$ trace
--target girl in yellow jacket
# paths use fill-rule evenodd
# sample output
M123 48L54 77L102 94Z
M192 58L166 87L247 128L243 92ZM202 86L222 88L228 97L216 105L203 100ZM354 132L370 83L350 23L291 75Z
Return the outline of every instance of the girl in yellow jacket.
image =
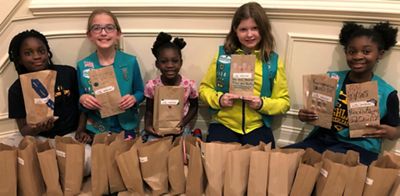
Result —
M209 105L211 111L213 120L209 127L207 141L238 142L242 144L247 144L258 145L260 141L267 143L271 142L274 148L274 139L271 128L271 116L285 113L290 108L289 99L285 69L283 63L277 54L273 51L275 44L271 31L271 26L264 9L257 3L251 2L243 5L237 9L233 18L230 31L226 38L224 45L220 47L219 51L213 60L208 70L199 87L200 99ZM254 84L253 95L249 96L241 96L229 93L229 84L231 55L238 54L243 55L254 54L256 58L254 73Z

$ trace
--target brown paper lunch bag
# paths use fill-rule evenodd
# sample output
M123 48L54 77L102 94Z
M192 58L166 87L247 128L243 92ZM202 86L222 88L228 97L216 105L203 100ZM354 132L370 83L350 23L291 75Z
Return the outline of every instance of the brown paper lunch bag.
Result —
M342 153L335 153L331 151L327 150L322 155L322 161L323 163L317 181L315 191L317 196L334 196L343 195L346 183L347 175L348 171L348 167L344 164L346 160L346 155Z
M351 150L350 150L346 152L346 158L345 165L348 166L347 177L344 193L343 195L346 196L362 196L366 178L367 174L367 169L369 168L365 165L364 165L359 162L359 153Z
M237 150L230 151L227 158L225 175L224 180L224 195L245 195L247 188L249 176L249 172L251 152L259 150L260 146L251 146L245 147Z
M166 137L161 139L145 143L139 146L138 149L139 158L141 171L143 179L150 188L153 195L160 195L168 192L168 153L170 150L172 142L172 137Z
M205 171L204 170L202 161L200 145L199 141L189 136L190 137L185 137L185 143L187 155L186 155L188 162L188 171L186 181L186 195L196 196L200 196L203 195L205 189L206 181Z
M400 170L399 173L391 190L389 195L391 196L395 196L400 195ZM384 155L391 157L391 158L395 163L400 165L400 156L392 152L384 151L383 155L386 156Z
M41 173L43 177L45 183L46 189L46 194L50 196L63 196L62 187L61 189L59 172L56 155L56 150L51 147L48 139L47 141L39 142L37 144L37 154L40 165Z
M107 171L110 190L111 193L120 192L125 191L126 189L119 169L117 163L116 159L118 155L129 150L135 141L133 140L125 140L125 135L124 131L116 135L115 138L106 148L107 160L106 158L107 164Z
M247 190L247 195L250 196L267 195L268 181L269 163L269 159L271 148L271 143L267 144L260 142L258 151L252 151L250 157L249 174Z
M18 159L17 157L18 165L18 179L17 177L18 185L18 195L26 196L40 196L45 193L45 189L42 175L41 175L38 157L37 158L36 142L35 138L30 136L25 136L21 141L18 148Z
M108 175L110 168L109 166L111 162L109 155L108 148L111 142L113 142L118 135L114 133L110 134L107 132L104 133L96 134L93 140L91 154L91 178L92 194L95 195L110 194L110 188L109 184L110 180Z
M70 137L62 137L56 136L55 141L56 151L58 166L60 174L61 184L65 195L75 195L80 193L82 185L83 179L84 165L85 149L84 145L76 141Z
M399 173L400 166L392 156L384 155L380 157L379 156L378 160L372 162L368 169L367 179L366 180L363 195L366 196L384 195L388 195L393 187L397 177Z
M0 143L0 162L2 165L0 168L0 173L2 176L0 179L0 195L9 196L16 196L17 194L17 149L14 147L6 145L7 144Z
M144 185L142 178L139 161L137 148L142 142L142 138L138 137L140 138L135 139L130 149L129 150L118 155L117 155L116 159L119 170L125 186L129 192L133 193L135 195L143 195L145 194Z
M219 196L223 194L223 187L225 174L226 164L228 152L239 148L242 146L238 143L234 143L212 142L206 143L202 141L201 146L203 164L204 168L207 179L207 183L205 193L207 195Z
M54 95L55 83L57 72L53 70L43 70L35 72L30 73L22 74L21 73L20 78L23 95L26 113L26 120L28 124L36 124L44 121L54 115L54 101L55 103Z
M275 149L271 151L270 157L269 168L268 191L268 195L274 196L277 195L289 195L292 187L296 172L302 156L304 153L304 149Z
M231 65L230 72L229 89L229 93L232 93L237 95L244 96L248 95L250 96L254 95L253 91L254 87L254 77L256 57L255 55L231 55Z
M183 142L184 138L182 137L176 137L172 145L172 147L168 154L168 179L170 187L170 194L173 195L178 195L184 193L185 193L185 186L186 182L184 170L184 158L183 149L184 151Z
M307 148L302 158L298 168L297 171L295 179L291 190L290 196L310 196L312 192L318 177L322 164L322 155L319 153L310 148Z

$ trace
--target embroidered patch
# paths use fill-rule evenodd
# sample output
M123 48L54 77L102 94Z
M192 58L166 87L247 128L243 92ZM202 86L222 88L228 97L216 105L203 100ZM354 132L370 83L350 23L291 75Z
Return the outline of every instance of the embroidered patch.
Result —
M89 78L89 71L92 69L87 69L83 70L83 74L82 72L83 77L88 78Z
M231 63L231 57L227 55L220 55L219 59L218 60L220 63L227 64Z
M94 68L94 66L93 62L88 61L84 61L84 67L93 68Z

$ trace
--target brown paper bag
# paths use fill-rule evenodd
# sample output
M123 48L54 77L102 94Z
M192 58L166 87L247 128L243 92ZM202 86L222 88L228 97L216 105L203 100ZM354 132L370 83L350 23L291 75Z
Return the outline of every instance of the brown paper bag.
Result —
M54 112L54 94L56 75L56 71L50 70L42 70L44 71L39 71L20 75L20 80L23 93L26 115L26 119L28 124L36 124L44 121L53 116Z
M269 159L271 148L271 143L267 144L260 142L259 149L259 151L252 151L250 157L249 173L247 193L248 196L267 195L268 181L269 163Z
M186 180L186 195L196 196L200 196L203 195L206 183L206 178L203 166L201 155L201 150L198 142L195 141L194 144L191 137L187 137L189 138L186 140L186 144L190 147L187 148L189 152L187 157L188 159L188 172Z
M310 148L307 148L302 158L301 162L297 171L293 186L291 190L290 196L310 196L313 190L315 184L317 180L322 164L322 158L321 154L317 152Z
M120 192L121 192L127 189L126 188L123 182L123 178L122 177L116 161L116 157L120 154L130 149L134 142L134 140L125 140L124 138L125 134L124 132L120 132L117 136L116 134L115 140L110 143L110 145L106 147L107 159L106 158L107 164L107 171L109 183L110 191L111 193Z
M359 163L359 153L351 150L346 152L346 160L345 165L348 166L347 177L347 179L343 196L362 196L363 191L367 173L367 166Z
M365 196L385 195L389 195L392 188L399 173L400 166L391 156L385 155L380 157L369 166L367 177L365 184L363 195Z
M244 96L253 95L254 87L254 75L255 63L256 59L255 55L231 55L230 79L229 93L232 93L238 95Z
M122 113L125 111L119 108L119 104L121 100L121 96L117 80L116 79L113 66L108 66L98 69L92 69L89 71L89 75L91 83L96 99L101 103L102 107L100 110L101 117L104 118L118 114Z
M273 149L270 154L269 172L268 187L268 195L274 196L275 195L289 195L291 190L292 185L295 177L296 172L302 156L304 153L304 149Z
M0 162L2 165L0 168L0 173L2 176L0 179L0 195L17 195L17 149L11 146L10 146L0 143Z
M151 190L153 195L160 195L168 192L168 153L171 147L172 137L166 137L161 139L145 143L139 146L138 150L140 165L141 170L143 179L149 186Z
M316 185L316 196L339 196L343 195L346 183L348 168L344 163L346 162L346 155L342 153L335 153L328 150L323 153L322 158L323 163L320 172Z
M400 170L399 173L396 179L391 191L389 195L392 196L396 196L400 195ZM391 158L396 164L400 165L400 156L399 156L392 152L384 151L383 155L391 157Z
M134 195L143 195L145 194L143 181L142 178L140 167L139 159L138 157L137 146L141 144L142 138L137 138L139 139L135 139L134 143L128 151L122 153L116 157L117 164L122 178L125 186L128 190L130 192L134 193Z
M253 147L249 146L249 147L231 151L228 154L226 165L226 168L224 180L224 195L245 195L247 188L249 176L249 172L250 160L251 152L259 150L259 146Z
M348 114L350 134L350 138L361 137L366 133L374 132L377 129L369 127L366 127L366 124L373 125L379 125L380 123L379 105L378 98L378 92L377 81L369 81L369 82L350 84L346 85L346 89L348 105Z
M93 141L91 155L91 183L93 196L94 195L110 194L109 183L109 179L108 170L110 170L108 165L110 165L111 161L107 151L109 152L108 147L111 142L115 140L116 134L103 133L99 134L96 134Z
M84 145L76 141L70 137L60 137L56 136L55 141L58 166L60 174L61 184L65 195L75 195L80 193L83 179L84 165L85 149Z
M231 143L213 142L207 143L201 142L201 149L203 157L203 164L206 175L208 182L206 188L206 195L210 195L217 196L222 195L223 191L223 186L225 174L226 163L228 152L239 148L242 146L238 143Z
M56 151L50 147L49 140L46 140L46 141L38 143L37 146L37 154L40 165L41 172L46 186L46 194L50 196L63 196L63 193L60 184L58 165L57 164Z
M330 129L332 124L332 120L336 90L337 83L338 81L326 75L303 75L303 94L304 98L303 99L304 107L307 109L313 110L317 113L319 118L310 122L310 124Z
M184 88L179 86L157 86L155 90L154 100L153 123L154 128L159 134L163 135L168 134L172 134L176 133L180 131L178 125L181 121L183 117L184 99Z
M169 150L168 159L168 177L170 188L170 194L173 195L178 195L184 193L185 193L185 187L186 181L184 172L184 168L183 141L183 137L177 137L174 142L170 151Z
M42 175L41 175L38 157L37 158L36 143L35 138L29 136L25 136L19 145L18 154L18 160L17 158L18 164L18 195L27 196L40 196L45 193L45 189Z

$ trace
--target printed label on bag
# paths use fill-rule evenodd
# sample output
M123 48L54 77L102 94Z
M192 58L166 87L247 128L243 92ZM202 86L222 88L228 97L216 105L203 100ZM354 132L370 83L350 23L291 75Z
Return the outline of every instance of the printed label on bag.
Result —
M332 102L332 97L324 95L320 93L317 93L313 92L312 95L312 97L318 100L321 100L327 102Z
M356 108L371 107L376 106L376 103L373 101L358 101L360 102L356 102L350 103L350 108Z
M19 164L22 165L24 165L24 160L22 158L18 157L17 159Z
M56 155L64 158L66 157L66 153L62 151L58 150L56 150Z
M160 102L161 105L177 105L179 104L179 100L177 99L162 99Z
M148 157L139 157L140 164L141 163L149 162L148 161Z
M106 87L99 89L95 91L95 95L98 95L110 92L115 90L114 86L109 86L107 87Z
M252 77L252 73L233 73L233 78L236 79L251 79Z
M34 104L46 104L49 100L51 98L47 97L45 98L34 98Z
M328 171L322 168L321 168L320 172L322 176L323 175L326 179L328 175Z
M367 177L366 180L365 184L366 182L366 184L371 186L372 185L373 185L374 180L370 178Z

